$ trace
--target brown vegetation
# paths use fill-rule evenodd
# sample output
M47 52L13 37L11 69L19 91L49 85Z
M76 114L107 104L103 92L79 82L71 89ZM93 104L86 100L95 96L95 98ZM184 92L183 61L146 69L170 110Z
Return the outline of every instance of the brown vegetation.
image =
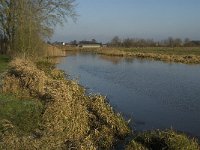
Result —
M132 140L126 148L126 150L135 150L133 149L140 150L146 150L150 149L154 150L154 149L158 150L162 149L167 150L199 150L200 148L197 142L193 139L187 139L189 138L185 135L181 133L177 133L172 130L166 130L162 131L156 130L155 131L145 132L139 134L135 136L134 140Z
M126 123L121 116L113 111L106 101L104 97L100 96L85 96L85 90L75 82L64 79L64 74L58 70L53 69L49 71L45 70L43 71L38 69L32 62L26 60L16 59L11 62L10 68L3 81L2 92L7 93L11 93L19 96L28 97L34 97L43 103L44 109L41 115L41 125L28 135L16 129L18 128L9 120L1 120L0 141L0 149L88 149L110 149L118 139L125 137L130 131Z
M44 56L47 57L61 57L66 56L66 52L64 51L60 48L56 46L50 45L49 44L44 47L46 47L44 51Z

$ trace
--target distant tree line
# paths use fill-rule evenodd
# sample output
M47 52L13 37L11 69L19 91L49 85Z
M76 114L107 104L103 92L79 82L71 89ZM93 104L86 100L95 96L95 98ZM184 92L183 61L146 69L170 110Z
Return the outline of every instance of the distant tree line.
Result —
M149 47L191 47L200 46L200 41L192 41L188 38L187 38L184 40L183 40L179 38L174 38L170 37L164 40L159 41L155 41L152 39L133 38L131 38L121 39L117 36L115 36L108 44L109 46L116 47Z
M69 17L76 18L76 14L74 10L75 4L74 6L75 0L0 0L0 52L9 54L18 53L22 53L27 55L29 54L38 53L35 51L41 51L44 40L52 35L55 25L60 24Z
M97 41L96 39L91 39L93 40L82 40L80 41L74 40L68 43L69 42L63 42L57 41L53 42L47 41L48 44L57 45L62 45L64 43L68 45L75 46L77 46L79 44L98 44L102 45L102 43Z

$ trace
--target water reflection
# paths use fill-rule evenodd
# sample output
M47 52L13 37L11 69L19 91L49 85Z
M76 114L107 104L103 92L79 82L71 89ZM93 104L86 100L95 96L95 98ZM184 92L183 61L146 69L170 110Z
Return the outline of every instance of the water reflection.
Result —
M162 129L172 127L177 130L186 132L196 136L200 136L200 65L188 65L162 62L144 59L138 59L118 57L113 57L96 55L92 55L87 53L83 54L77 54L69 55L62 60L58 67L68 72L73 79L79 77L80 84L90 88L88 92L101 93L107 96L111 104L127 118L132 118L132 127L136 130L146 130L159 128Z
M123 57L117 57L119 56L113 57L105 55L100 55L100 57L99 55L100 59L111 62L111 63L116 64L121 63L119 62L123 61Z

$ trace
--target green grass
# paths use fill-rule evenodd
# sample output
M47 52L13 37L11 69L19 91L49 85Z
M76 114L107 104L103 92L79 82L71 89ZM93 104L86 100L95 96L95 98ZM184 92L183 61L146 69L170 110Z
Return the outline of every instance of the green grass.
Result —
M31 132L39 126L41 119L41 115L43 108L42 104L37 100L25 98L18 98L10 94L4 94L0 93L0 121L5 120L7 120L13 124L20 133L27 133ZM2 130L2 121L0 124L0 130Z
M8 64L10 60L10 58L9 57L4 55L0 55L0 73L1 73L7 69L8 68Z

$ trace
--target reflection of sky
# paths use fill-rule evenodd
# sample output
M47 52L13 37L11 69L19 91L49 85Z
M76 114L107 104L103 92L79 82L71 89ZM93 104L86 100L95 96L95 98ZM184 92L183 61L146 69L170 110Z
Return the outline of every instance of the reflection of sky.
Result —
M166 38L169 36L184 38L187 37L191 39L200 39L200 20L199 16L200 12L200 0L167 0L163 1L159 0L77 0L76 2L78 3L77 10L78 14L80 15L76 24L69 20L69 22L62 27L57 27L53 40L69 41L74 39L79 40L89 40L94 38L100 41L109 41L113 36L117 35L122 38L131 37L148 38L161 39Z

